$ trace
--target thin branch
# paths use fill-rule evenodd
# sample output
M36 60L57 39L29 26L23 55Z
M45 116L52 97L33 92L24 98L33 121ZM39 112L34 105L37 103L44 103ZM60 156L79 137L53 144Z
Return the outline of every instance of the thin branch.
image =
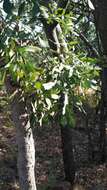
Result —
M94 56L98 58L99 56L99 54L97 50L95 50L97 49L92 46L94 45L91 45L91 44L88 40L84 35L83 33L76 30L76 31L79 36L89 48L93 54Z

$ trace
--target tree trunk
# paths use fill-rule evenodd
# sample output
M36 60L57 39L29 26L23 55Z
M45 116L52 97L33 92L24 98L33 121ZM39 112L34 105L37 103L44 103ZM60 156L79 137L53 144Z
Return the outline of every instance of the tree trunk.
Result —
M100 137L99 142L100 140L99 144L100 154L100 160L101 162L105 162L106 158L106 130L107 114L107 93L106 95L107 91L107 68L103 68L101 76L102 85L101 92L101 99L100 114Z
M100 149L101 161L103 161L104 162L106 158L105 157L105 143L106 133L107 111L107 0L101 0L97 1L93 0L92 1L95 7L95 17L96 23L95 21L97 31L99 34L103 50L103 54L105 57L105 63L101 63L105 65L102 65L101 80L102 84L101 89L101 102L100 125Z
M35 175L35 149L33 136L31 127L30 126L29 116L25 100L23 96L22 95L21 90L17 88L11 84L10 78L9 76L6 80L6 86L8 94L12 97L11 100L11 105L12 119L15 125L16 129L16 134L18 149L18 159L17 163L19 175L19 179L20 185L21 190L36 190Z
M64 167L65 177L66 181L68 181L72 184L73 184L75 177L75 170L74 157L73 153L72 138L72 131L71 127L70 127L66 125L67 126L61 126L61 131L62 145L62 149L63 157Z
M89 163L92 163L92 148L93 148L92 144L91 133L89 123L89 118L90 114L88 112L85 118L85 125L87 133L88 139L88 159Z
M66 55L67 49L67 45L64 38L60 25L55 21L52 22L52 24L47 24L47 20L45 18L43 14L42 17L43 15L42 22L44 26L45 31L50 47L53 51L54 52L53 54L54 56L58 56L60 61L63 62L64 62L64 58ZM62 146L63 159L64 163L65 179L71 183L73 183L75 178L75 172L74 159L73 154L72 139L72 135L71 128L68 126L61 126L61 130ZM45 5L48 9L48 4L46 4L47 2L46 3L45 1ZM64 102L60 103L63 104L63 103ZM63 109L61 108L60 108L61 110ZM49 0L48 2L49 3ZM67 1L66 2L67 4Z

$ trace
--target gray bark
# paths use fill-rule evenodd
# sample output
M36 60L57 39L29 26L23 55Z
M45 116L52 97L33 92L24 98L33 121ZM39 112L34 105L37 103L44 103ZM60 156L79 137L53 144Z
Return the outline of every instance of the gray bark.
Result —
M11 101L11 105L12 119L16 128L16 133L18 149L18 159L17 163L19 175L19 179L20 185L21 190L36 190L35 175L35 149L33 136L31 126L30 128L29 116L26 104L24 97L23 97L20 89L13 86L12 85L10 81L10 77L8 77L6 81L6 85L7 91L10 96L12 96Z

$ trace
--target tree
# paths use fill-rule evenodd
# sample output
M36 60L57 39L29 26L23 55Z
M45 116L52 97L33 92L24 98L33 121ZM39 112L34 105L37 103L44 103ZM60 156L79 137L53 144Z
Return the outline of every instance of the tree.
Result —
M86 43L88 47L88 51L91 50L91 56L98 57L100 60L101 73L100 77L101 81L101 95L100 108L99 106L100 112L100 136L99 143L100 161L103 162L104 162L106 158L106 150L105 146L106 134L106 119L107 111L106 107L107 103L107 90L106 86L107 82L107 76L106 78L107 73L106 64L107 44L106 41L107 35L106 37L107 28L106 15L107 17L106 10L107 4L106 0L100 1L93 0L89 0L88 3L86 1L82 2L81 1L73 2L72 3L74 7L74 11L77 12L78 18L78 22L80 25L79 30L81 26L80 21L83 17L85 21L86 14L87 16L86 23L81 25L84 27L85 25L85 29L86 33L85 36L83 31L82 35L79 31L78 34L79 34L81 39ZM90 21L94 24L96 28L95 33L94 31L96 37L95 37L93 45L90 46L90 38L88 42L87 38L84 38L90 36L89 35L89 31L91 31L90 26ZM95 50L94 46L98 47ZM94 19L93 21L93 16L91 15L94 15ZM84 5L86 5L87 3L87 6ZM80 6L81 8L78 7ZM86 11L81 11L84 10ZM87 29L88 26L88 31ZM79 15L78 13L79 11Z
M12 119L16 128L16 132L18 149L17 167L18 167L19 178L20 186L21 190L36 190L35 171L35 147L34 143L33 134L30 122L27 98L23 97L23 93L20 87L21 86L18 86L17 82L13 82L13 78L11 77L10 73L8 73L5 79L5 84L7 91L8 95L11 97L10 106L11 104L11 109ZM4 73L4 68L8 61L9 64L9 59L11 60L10 56L9 55L8 47L7 46L7 50L5 49L7 45L6 46L5 41L8 37L9 31L10 33L10 39L15 37L16 39L16 31L13 36L13 31L15 31L13 28L11 30L8 24L8 21L11 26L11 22L15 19L10 20L12 16L15 17L11 13L13 6L10 2L11 1L4 1L3 4L4 11L7 13L7 17L10 15L10 17L8 18L4 18L4 15L1 14L2 18L1 23L5 27L1 28L1 35L0 39L1 41L1 45L0 66L3 73ZM8 51L7 55L6 57L6 51ZM18 25L15 22L16 26ZM5 26L6 27L8 28L6 30ZM2 57L2 53L4 54Z
M63 34L60 24L55 20L52 20L52 23L48 24L47 22L49 21L45 18L45 12L42 12L42 20L46 34L47 38L49 42L50 48L55 52L57 53L54 53L54 57L56 55L59 57L60 61L65 62L65 57L68 51L67 45L65 40ZM73 155L72 138L72 130L68 123L65 125L61 125L61 131L62 145L63 159L64 163L65 179L70 182L73 183L75 178L75 167ZM63 2L65 4L61 4L60 0L59 2L59 7L56 9L60 9L60 15L62 10L63 12L68 2L69 1ZM62 91L61 95L60 102L60 109L59 107L60 113L64 103L64 95ZM49 9L49 5L50 1L49 2L45 1L42 5ZM52 6L51 4L50 5Z
M106 125L107 107L107 86L106 88L107 80L107 70L106 65L107 47L107 34L106 36L107 30L107 22L106 18L107 14L107 2L106 0L100 1L91 0L94 6L94 14L96 29L97 32L99 37L100 43L101 48L99 49L102 49L101 56L105 57L104 58L101 64L102 71L101 72L101 99L100 116L100 140L99 145L100 143L100 149L101 161L103 161L104 162L106 158L105 146L106 132Z
M21 190L36 190L35 175L35 148L32 130L30 123L28 108L27 100L25 100L25 99L22 95L21 89L17 88L15 84L15 86L12 85L10 76L9 78L8 76L6 79L6 86L8 94L8 95L13 96L12 100L11 101L11 109L12 119L15 125L16 129L17 140L18 148L18 158L17 163L19 175L19 179L20 185Z

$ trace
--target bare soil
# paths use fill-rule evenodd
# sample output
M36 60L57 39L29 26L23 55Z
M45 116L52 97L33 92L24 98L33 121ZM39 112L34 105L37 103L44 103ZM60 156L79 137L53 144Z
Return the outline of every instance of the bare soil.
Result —
M43 190L41 189L46 189L50 186L54 186L58 181L64 181L64 175L62 155L61 146L60 129L54 122L54 126L47 126L39 127L34 130L34 134L36 151L36 166L35 170L38 189ZM19 190L18 178L17 165L17 148L15 128L10 120L10 113L6 107L0 105L0 190ZM96 162L90 163L89 164L88 157L87 143L88 143L87 135L83 132L73 129L73 138L74 152L76 168L76 179L79 183L84 185L90 190L107 190L107 163L101 164L96 164Z

